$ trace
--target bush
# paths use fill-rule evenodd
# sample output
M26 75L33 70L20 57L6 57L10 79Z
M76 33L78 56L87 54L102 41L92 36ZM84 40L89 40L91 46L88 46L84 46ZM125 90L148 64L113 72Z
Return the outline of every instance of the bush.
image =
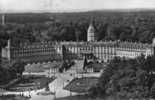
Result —
M148 59L145 59L144 56L142 56L135 59L124 59L116 58L109 63L99 79L99 83L97 87L99 87L98 89L94 88L92 88L90 93L93 95L94 94L98 93L98 95L117 95L121 97L134 98L146 98L150 96L150 95L154 96L155 89L155 85L152 84L155 83L155 80L153 80L152 71L155 71L152 66L153 66L154 64L153 62L151 66L151 63L150 61L154 62L155 61L149 59L155 59L152 57ZM151 87L153 88L148 88ZM149 61L149 65L148 63ZM100 92L101 91L103 92Z

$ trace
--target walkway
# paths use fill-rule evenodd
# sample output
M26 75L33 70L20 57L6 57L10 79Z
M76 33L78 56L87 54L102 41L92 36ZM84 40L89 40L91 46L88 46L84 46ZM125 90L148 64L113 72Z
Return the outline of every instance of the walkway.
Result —
M27 96L31 95L31 99L29 100L54 100L55 98L59 98L68 96L72 95L76 95L76 93L72 93L72 94L68 91L63 89L63 87L64 87L72 80L76 77L93 77L91 76L99 77L101 73L93 73L79 74L76 72L81 71L82 71L83 67L83 63L84 61L82 60L80 61L76 61L76 64L70 69L66 72L64 73L58 73L54 75L57 77L53 82L49 84L49 87L50 91L55 92L55 95L51 95L45 96L37 95L38 92L45 91L45 89L38 90L34 90L30 92L27 91L23 93L25 97L26 96ZM21 92L6 92L8 93L4 93L7 94L21 94ZM42 73L40 74L49 75L46 73ZM37 74L36 72L35 74ZM38 74L39 76L39 73Z

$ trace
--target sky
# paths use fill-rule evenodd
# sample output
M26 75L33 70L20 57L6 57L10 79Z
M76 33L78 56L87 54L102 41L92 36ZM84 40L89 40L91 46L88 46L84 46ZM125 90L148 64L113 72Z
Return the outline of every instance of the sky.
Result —
M155 9L155 0L0 0L0 12L52 12L75 11L95 10L106 9L132 9L136 8Z

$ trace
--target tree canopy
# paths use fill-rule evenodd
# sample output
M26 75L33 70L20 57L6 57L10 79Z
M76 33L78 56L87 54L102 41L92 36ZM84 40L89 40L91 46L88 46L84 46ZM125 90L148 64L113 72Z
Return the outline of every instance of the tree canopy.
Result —
M5 63L4 62L1 66L0 64L0 78L1 76L0 81L0 85L6 84L11 80L21 77L23 72L25 68L23 67L25 67L25 63L23 61L19 60L15 61L13 61Z
M151 56L146 59L144 58L146 57L142 56L135 59L128 59L116 58L110 62L106 68L101 76L97 86L93 88L90 92L93 94L100 95L98 96L109 95L116 95L121 97L132 98L144 98L152 96L152 89L154 89L155 79L155 75L152 73L155 72L154 62L155 56Z
M103 40L114 40L142 42L145 43L151 43L155 35L155 17L154 12L148 11L147 13L146 11L142 12L106 12L93 11L95 12L74 13L62 13L56 14L58 13L46 14L10 14L6 15L6 23L5 27L0 26L1 34L5 33L6 36L7 34L11 37L14 42L14 44L17 44L21 42L25 42L46 41L86 41L87 37L87 30L89 25L92 18L94 19L94 25L96 32L97 39L98 41Z

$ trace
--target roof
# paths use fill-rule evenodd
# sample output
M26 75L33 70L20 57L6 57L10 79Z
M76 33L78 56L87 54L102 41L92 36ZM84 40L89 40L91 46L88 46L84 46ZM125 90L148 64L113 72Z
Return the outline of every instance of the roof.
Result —
M144 44L140 43L126 42L119 42L118 45L118 47L123 48L129 48L142 49L151 48L153 46L150 44Z
M95 29L91 23L88 29L88 33L95 33Z
M59 42L52 41L48 42L40 42L30 43L32 44L28 43L21 43L21 45L16 47L21 48L44 48L49 47L54 49L56 45L57 46L61 46L63 45L68 46L72 46L77 47L75 46L79 47L88 46L94 46L92 47L98 46L113 47L127 48L140 49L152 48L153 45L151 44L142 43L136 42L137 43L131 42L124 41L126 42L118 41L104 41L88 42L70 42L72 41L68 42Z

